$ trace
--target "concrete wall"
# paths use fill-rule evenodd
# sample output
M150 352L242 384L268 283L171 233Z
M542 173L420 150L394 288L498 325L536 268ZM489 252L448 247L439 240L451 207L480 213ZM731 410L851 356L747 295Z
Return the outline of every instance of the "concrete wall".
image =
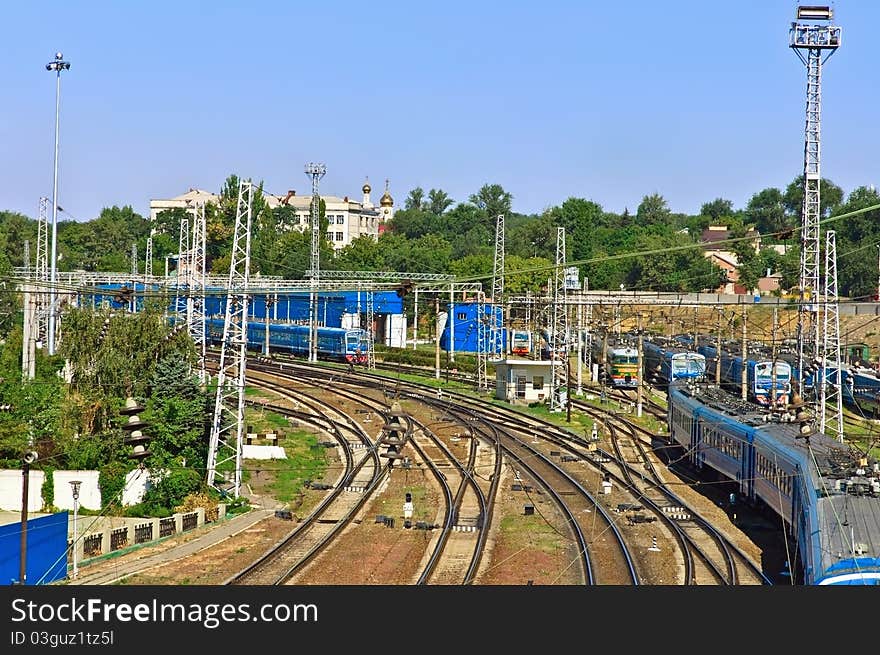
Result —
M72 488L69 483L72 480L80 480L79 499L80 507L92 510L100 510L103 505L99 484L99 472L92 470L55 470L53 474L54 506L60 509L73 510ZM22 472L17 469L0 470L0 509L15 511L21 511L22 483ZM134 469L127 476L122 498L123 505L133 505L142 501L144 493L150 487L148 470ZM42 471L32 470L29 475L28 490L28 512L38 512L44 507L41 490L46 474Z
M21 511L23 483L22 471L17 469L0 470L0 509ZM45 477L43 472L31 470L28 479L28 499L27 508L28 512L38 512L43 506L41 490Z

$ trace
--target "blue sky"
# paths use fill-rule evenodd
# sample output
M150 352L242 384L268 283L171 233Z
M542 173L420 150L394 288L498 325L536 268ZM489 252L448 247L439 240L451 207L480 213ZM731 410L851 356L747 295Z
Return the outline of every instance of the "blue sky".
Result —
M105 206L128 205L147 216L150 198L168 198L195 187L218 191L229 173L264 181L267 192L310 191L304 163L317 160L327 165L320 192L357 198L367 175L378 199L386 177L398 207L412 187L441 188L459 202L486 183L499 183L513 195L513 211L533 214L573 196L591 199L610 211L635 210L644 194L662 193L673 211L696 213L702 204L720 196L743 208L752 194L768 186L783 188L802 171L806 70L787 41L798 3L787 0L628 2L557 1L445 2L165 2L4 2L4 37L0 42L0 84L3 90L0 208L35 216L40 195L51 197L55 106L55 75L44 68L60 49L72 68L62 73L59 190L60 219L90 220ZM877 75L880 4L871 0L835 1L835 24L842 26L842 46L823 66L822 174L848 192L860 185L878 184Z

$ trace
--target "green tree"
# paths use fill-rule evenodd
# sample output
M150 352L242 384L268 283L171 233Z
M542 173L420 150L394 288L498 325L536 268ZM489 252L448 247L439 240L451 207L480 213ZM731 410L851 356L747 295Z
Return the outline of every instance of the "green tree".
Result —
M501 185L497 184L485 184L480 188L478 192L469 196L469 202L485 212L486 216L491 219L493 225L496 217L500 214L508 215L511 211L511 205L513 196L509 192L505 191Z
M837 244L839 285L841 294L857 298L871 298L877 291L877 245L880 241L880 210L876 209L842 219L828 227L837 230L838 240ZM873 187L861 186L852 191L845 202L839 209L839 213L848 213L880 204L880 195Z
M645 226L652 224L668 224L671 213L666 200L658 193L644 196L637 210L637 218L640 225Z
M844 194L842 189L831 181L825 178L820 178L819 191L820 217L827 218L839 207L843 199ZM783 201L788 215L796 219L794 224L799 225L802 216L804 191L803 186L803 175L799 175L788 185L783 197Z
M420 187L416 187L410 191L404 202L404 210L417 210L421 211L423 209L424 199L424 190Z
M432 188L428 193L427 211L437 216L442 216L454 202L444 190Z
M712 201L702 204L700 211L701 215L709 217L714 221L718 221L723 218L734 216L733 202L719 197Z
M384 266L384 253L382 243L382 238L376 239L369 235L364 235L354 239L346 246L335 253L333 261L335 267L339 270L360 271L383 270Z
M745 212L748 221L754 224L759 233L766 235L782 233L793 226L791 217L787 215L783 195L779 189L770 187L762 190L751 197L747 205Z

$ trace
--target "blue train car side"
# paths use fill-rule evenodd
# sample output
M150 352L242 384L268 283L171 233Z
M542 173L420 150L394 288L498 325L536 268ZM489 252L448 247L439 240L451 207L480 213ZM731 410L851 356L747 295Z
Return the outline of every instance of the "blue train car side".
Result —
M761 503L780 517L798 560L791 562L791 570L796 571L802 583L810 585L880 585L880 466L821 433L802 436L797 423L780 420L758 406L750 405L719 389L703 385L687 385L680 382L670 385L668 400L669 441L683 451L688 462L698 470L709 469L736 484L740 496L751 504Z
M349 362L355 364L366 364L369 345L367 332L363 329L352 328L317 327L316 357L321 360ZM283 352L298 356L309 356L309 326L271 323L268 325L270 352ZM266 333L266 324L262 321L248 321L246 328L248 347L254 349L262 349L265 343ZM206 319L207 342L213 344L222 343L224 319Z

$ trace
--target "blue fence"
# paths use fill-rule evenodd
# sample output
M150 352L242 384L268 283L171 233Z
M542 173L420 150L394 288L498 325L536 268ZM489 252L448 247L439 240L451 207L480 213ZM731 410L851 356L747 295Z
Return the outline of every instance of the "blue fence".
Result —
M27 523L26 548L26 585L42 585L66 578L67 570L68 512L64 511L44 517L29 519ZM0 584L17 584L19 580L21 561L21 522L0 526Z

